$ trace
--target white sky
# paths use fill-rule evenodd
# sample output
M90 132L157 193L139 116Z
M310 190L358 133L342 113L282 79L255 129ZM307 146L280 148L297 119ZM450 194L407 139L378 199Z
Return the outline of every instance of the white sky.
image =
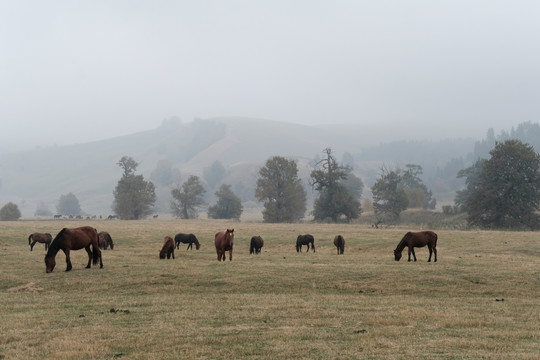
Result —
M166 118L178 115L185 123L196 117L234 116L253 117L306 124L340 123L381 124L411 124L422 137L482 137L488 128L507 129L525 121L540 122L540 2L513 0L394 0L266 0L180 1L94 0L84 1L0 0L0 147L77 143L122 135L155 128Z

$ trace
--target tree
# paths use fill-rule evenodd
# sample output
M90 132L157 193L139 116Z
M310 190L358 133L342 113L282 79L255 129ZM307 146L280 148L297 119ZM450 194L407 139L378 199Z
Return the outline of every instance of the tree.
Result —
M540 216L536 213L540 208L540 156L534 151L533 147L518 140L509 140L496 143L495 148L490 151L491 158L485 162L479 174L476 184L471 190L466 203L469 225L495 229L521 229L525 228L534 229L540 228Z
M419 165L411 164L407 164L406 169L401 176L401 182L407 196L409 207L413 208L434 209L436 205L436 200L432 198L432 192L428 189L419 176L423 174L423 168Z
M117 163L123 170L123 174L116 187L113 192L114 198L113 210L118 215L120 219L129 220L135 220L144 218L152 213L153 207L156 200L155 187L153 183L149 181L145 181L143 175L134 175L139 163L130 157L125 156Z
M317 164L319 168L311 172L312 185L315 190L319 192L319 197L315 200L313 213L315 221L327 221L338 222L343 216L347 221L358 218L361 213L361 205L359 200L349 192L345 184L345 180L351 175L351 168L347 166L343 166L339 165L334 157L330 148L326 148L323 152L326 156L321 159Z
M3 206L0 210L0 221L14 221L18 220L21 216L21 213L17 205L11 202L9 202Z
M49 209L46 203L42 201L41 200L38 204L34 213L34 216L52 216L53 214Z
M81 215L82 212L80 206L78 198L71 192L67 194L60 196L56 209L57 209L57 214L64 215Z
M183 185L177 185L177 187L171 190L172 199L170 204L171 208L176 216L183 219L192 219L198 217L198 208L204 204L203 194L207 192L200 183L198 176L191 175Z
M398 220L401 212L408 208L408 199L402 184L399 168L395 171L390 171L385 168L382 168L380 177L371 188L373 196L373 203L374 211L377 222L381 222L385 223L394 222Z
M275 156L265 162L265 166L260 169L255 192L255 196L258 201L264 202L263 219L264 222L273 223L293 222L298 221L303 218L306 210L306 192L298 175L297 163L293 160L288 160L283 157Z
M216 160L212 164L211 166L203 170L203 177L210 189L214 189L218 183L223 180L226 174L226 170L220 161Z
M208 217L215 219L235 219L239 220L243 210L241 199L236 195L234 193L231 188L231 185L223 184L218 191L214 192L218 199L217 203L215 205L208 208Z
M461 211L467 211L467 201L471 192L478 186L479 175L487 159L479 159L471 166L467 168L460 170L457 175L457 178L465 178L466 188L461 190L457 190L454 202L456 207Z

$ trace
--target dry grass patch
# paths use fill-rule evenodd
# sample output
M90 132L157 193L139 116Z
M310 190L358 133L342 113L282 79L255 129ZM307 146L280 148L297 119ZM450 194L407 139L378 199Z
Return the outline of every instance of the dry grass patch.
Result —
M540 352L540 261L540 244L535 233L438 231L438 263L427 263L428 249L417 249L418 262L394 262L392 251L406 231L415 229L373 229L360 225L230 223L207 220L194 221L152 220L137 221L102 221L85 222L31 221L4 223L0 239L0 332L0 359L118 359L210 359L233 358L265 359L282 358L326 359L330 358L353 359L361 358L384 359L420 358L427 359L534 359ZM87 259L85 251L72 252L73 271L66 273L63 253L57 254L57 267L53 273L45 274L44 249L37 247L30 253L27 238L29 233L37 231L55 234L64 226L74 227L88 223L112 235L116 249L103 252L104 269L84 269ZM185 251L186 245L175 251L176 260L159 260L158 255L164 236L180 232L194 232L201 243L201 250ZM213 245L213 234L228 227L235 227L235 242L232 262L218 263ZM306 233L315 235L316 253L295 252L296 235ZM262 235L265 244L260 255L249 255L249 239L254 235ZM331 240L339 233L346 238L345 254L338 256Z

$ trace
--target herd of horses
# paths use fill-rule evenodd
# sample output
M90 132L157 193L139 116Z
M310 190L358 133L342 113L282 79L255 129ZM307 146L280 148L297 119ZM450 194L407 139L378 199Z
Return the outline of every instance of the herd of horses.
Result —
M56 263L55 257L61 249L66 256L67 272L73 268L70 259L71 250L85 249L88 255L88 262L86 268L90 268L92 263L103 268L101 250L114 249L114 244L109 232L99 232L91 226L84 226L76 228L63 228L53 240L50 233L33 233L28 238L31 252L36 242L45 244L46 255L45 256L46 272L50 273L54 270ZM427 246L429 251L428 263L434 254L434 262L438 261L436 247L438 236L432 231L422 231L420 232L407 232L398 244L394 252L395 261L401 260L403 249L408 247L408 259L410 263L412 254L415 262L417 260L414 248ZM180 243L189 244L186 250L192 249L193 243L198 251L201 245L194 234L179 233L175 235L174 239L170 236L165 236L163 246L159 253L159 259L175 259L174 250L179 248ZM226 229L215 234L214 241L218 261L225 261L227 250L229 253L229 260L232 261L232 257L234 241L234 229ZM307 252L311 249L315 252L314 237L311 233L297 236L296 251L301 253L303 245L307 246ZM259 254L264 244L262 236L253 236L250 241L250 254ZM342 235L335 235L333 242L339 255L344 254L345 240Z

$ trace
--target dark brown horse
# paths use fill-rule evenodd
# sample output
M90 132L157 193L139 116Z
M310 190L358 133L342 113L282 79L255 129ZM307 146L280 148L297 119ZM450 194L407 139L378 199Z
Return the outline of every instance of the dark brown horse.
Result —
M301 252L302 246L305 245L307 246L307 252L309 252L310 246L310 242L312 247L313 252L315 252L314 239L313 235L308 234L304 234L306 235L300 235L297 237L296 248L297 252Z
M34 246L37 242L46 244L45 245L45 250L48 250L49 246L52 241L52 235L49 233L34 233L29 235L28 240L30 247L31 245L31 250L32 252Z
M438 237L437 234L431 231L425 231L421 232L407 232L398 245L394 251L395 259L397 261L399 261L402 255L402 252L405 247L408 247L408 261L411 261L411 252L414 258L414 261L417 261L414 250L414 247L423 247L427 245L429 250L429 255L428 262L431 262L432 253L434 253L434 262L438 261L437 260L437 253L436 246Z
M194 243L196 247L196 251L200 249L200 244L198 240L194 234L189 234L179 233L175 235L175 238L176 248L179 249L180 242L181 243L189 244L186 250L191 249L191 251Z
M168 258L166 259L170 259L172 254L172 258L175 259L174 253L175 245L173 238L169 236L165 236L163 246L160 252L159 253L159 258L164 260L166 256Z
M104 231L98 233L98 245L100 249L107 250L110 245L111 250L115 249L114 248L114 244L112 239L109 233Z
M99 260L100 268L103 268L101 252L98 246L97 233L95 228L88 226L84 226L82 227L72 229L64 228L59 232L51 243L45 257L46 271L48 273L52 272L56 264L55 257L59 250L61 250L65 253L67 266L66 271L69 271L73 268L70 260L70 250L79 250L83 248L86 250L89 259L86 268L90 268L92 259L95 266ZM93 250L89 250L91 246Z
M338 255L344 253L345 244L345 240L342 235L336 235L334 239L334 245L336 246Z
M228 229L225 231L219 232L215 234L215 244L217 255L218 262L226 259L225 254L226 251L229 251L229 260L232 261L232 257L234 237L234 229Z
M264 244L264 241L262 237L260 236L254 236L251 238L250 245L250 254L259 254Z

